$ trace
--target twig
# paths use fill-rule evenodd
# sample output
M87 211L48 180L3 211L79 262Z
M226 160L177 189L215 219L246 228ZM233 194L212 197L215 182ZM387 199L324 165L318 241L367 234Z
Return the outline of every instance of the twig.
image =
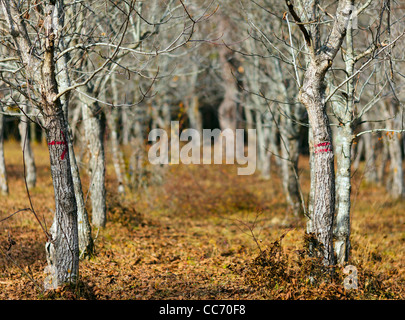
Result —
M405 32L403 32L395 39L391 42L385 46L368 60L354 73L349 77L342 82L336 87L334 89L325 100L324 104L325 103L328 102L333 95L344 85L349 81L352 79L365 69L377 56L389 47L396 43L405 33Z
M400 133L404 133L405 131L405 129L399 129L395 130L391 129L385 129L381 128L379 129L374 129L363 131L355 135L354 138L355 138L367 133L382 132L387 132Z
M285 18L285 19L287 22L289 34L289 36L291 47L291 52L293 63L294 68L296 76L296 80L298 87L301 87L299 76L297 68L296 60L295 55L292 38L291 30L289 21L288 17L288 13Z

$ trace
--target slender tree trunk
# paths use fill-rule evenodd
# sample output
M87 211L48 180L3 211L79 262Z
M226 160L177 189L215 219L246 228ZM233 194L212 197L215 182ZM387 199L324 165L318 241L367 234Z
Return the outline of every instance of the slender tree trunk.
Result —
M376 147L376 142L371 134L366 134L361 137L363 137L364 145L365 167L365 171L364 175L365 179L368 183L378 183L378 172L376 164L376 157L375 153ZM369 123L365 122L364 130L370 130L371 128Z
M403 162L402 152L400 140L395 134L393 137L389 138L388 143L388 147L390 158L390 165L391 173L390 182L388 190L393 198L403 198L405 194L404 181L404 175L402 166Z
M145 185L145 167L144 169L145 154L143 138L143 131L142 124L137 119L134 123L134 131L131 137L132 154L130 156L130 166L131 170L130 173L131 179L130 184L133 188L137 189L144 185ZM155 170L152 174L156 174Z
M82 106L83 120L87 145L90 155L89 167L90 175L90 193L92 208L92 224L97 227L105 227L106 221L106 204L105 173L105 161L103 131L101 121L101 110L94 101L91 103L84 102Z
M235 131L237 124L237 97L238 93L237 84L234 75L234 68L229 61L230 56L227 48L223 47L219 52L220 59L222 67L222 74L224 86L225 91L223 99L218 109L218 116L221 130L230 129Z
M77 105L73 111L73 115L70 124L71 122L71 128L72 138L74 139L77 137L76 134L77 131L79 126L79 121L80 117L82 114L82 110L81 105ZM78 138L80 138L79 136Z
M234 100L235 95L234 94L227 91L224 97L222 102L219 107L218 112L219 121L221 129L221 130L230 129L234 131L236 128L236 104Z
M4 117L2 113L1 113L3 110L1 106L0 107L0 191L3 195L7 195L9 191L7 177L6 167L4 153Z
M68 136L67 141L70 158L71 170L77 208L78 230L78 237L80 257L89 257L93 255L94 247L92 236L92 232L87 210L85 205L80 174L76 159L73 143L73 133L69 126L68 119L69 104L70 98L70 92L61 97L61 102L64 115L68 128ZM70 87L71 83L68 68L68 56L66 54L58 60L56 66L58 70L58 79L60 90ZM61 50L65 49L63 38L59 43ZM60 12L60 16L64 17L64 12ZM76 127L76 123L74 121L74 127Z
M186 106L187 115L190 123L190 127L197 130L201 135L203 131L202 117L199 108L200 107L199 102L198 90L197 86L198 74L198 67L196 64L193 70L194 74L192 76L190 81L191 81L190 85L192 89L191 93L191 97L187 99Z
M348 261L351 246L350 237L351 185L351 180L352 148L354 132L353 113L354 115L354 96L355 88L354 79L348 81L346 93L346 101L338 98L336 103L332 104L334 108L334 112L338 118L340 124L337 128L336 143L337 172L336 185L336 218L334 230L335 244L335 251L338 264L343 265ZM353 76L354 71L354 66L355 62L354 57L353 34L352 29L352 21L349 21L347 29L346 40L347 45L345 62L347 77Z
M308 218L307 225L307 232L308 234L312 234L314 233L312 221L314 200L315 196L315 177L314 154L314 149L313 136L311 127L309 127L308 134L309 157L310 179L310 188L308 198L308 206L307 210L309 219ZM311 252L311 247L310 250Z
M255 119L257 136L258 156L258 167L262 179L269 180L271 177L271 165L269 148L269 144L268 142L270 138L270 128L267 126L263 126L262 115L260 109L255 109Z
M36 169L33 151L31 147L31 140L28 133L29 131L29 118L24 114L28 114L28 107L25 103L22 107L23 113L20 118L19 129L21 140L21 147L23 151L25 166L26 174L25 178L29 189L35 187L36 183Z
M199 99L197 95L193 95L193 96L187 106L187 113L190 123L190 127L197 130L201 134L203 131L202 119L201 114L199 110Z
M256 134L257 136L257 129L255 125L255 120L253 116L254 112L253 108L246 106L244 109L246 117L246 128L247 130L252 129L256 129ZM256 144L257 139L256 136L253 135L248 135L247 140L248 138L248 145L253 145L254 142Z
M107 120L109 125L110 133L110 139L112 155L113 163L118 183L118 188L117 190L119 194L125 194L125 188L120 159L122 156L119 147L118 132L117 127L118 115L118 111L116 108L112 108L107 116Z
M131 127L130 118L126 109L122 109L121 113L122 127L122 141L123 145L128 145L128 144L130 140L130 135Z
M335 240L335 251L337 259L337 263L341 265L348 261L350 249L350 218L351 202L350 198L351 192L351 150L353 133L350 122L338 127L338 134L336 138L337 146L336 150L337 166L336 191L336 217L334 234Z
M403 158L401 144L401 138L394 133L390 134L388 133L384 139L385 145L387 149L390 161L390 172L389 179L387 185L387 189L391 196L396 199L405 197L405 185L403 167ZM400 116L399 107L399 102L395 99L391 99L384 102L383 109L386 118L389 119L387 122L390 128L396 129L402 127L402 120Z
M302 211L302 209L298 181L298 170L299 148L299 141L296 139L288 139L283 138L285 139L285 144L281 142L281 156L283 159L281 163L282 178L283 182L284 191L286 196L287 202L292 211L294 216L298 216Z
M288 204L291 210L295 216L299 216L303 211L301 203L299 182L298 177L299 145L299 126L293 120L300 120L303 107L299 104L295 104L291 98L293 95L288 79L284 77L280 62L276 60L275 65L278 76L280 90L288 103L283 106L283 114L280 120L280 145L282 162L281 160L281 168L283 185Z
M246 65L245 72L245 77L246 85L253 94L249 95L248 98L252 106L251 110L245 110L247 118L249 114L253 118L252 113L254 113L254 117L251 121L255 123L257 144L257 168L260 173L260 177L265 180L269 180L271 177L271 166L270 140L271 130L270 125L273 125L269 116L269 110L265 110L262 103L257 95L261 90L259 73L260 69L260 61L259 57L253 57L253 62ZM247 42L248 48L250 52L254 52L256 49L256 41L251 37Z
M91 225L90 224L88 214L85 204L83 195L82 186L79 170L76 160L73 145L73 140L71 136L69 136L68 144L69 152L71 155L71 164L72 178L74 186L77 209L78 231L78 236L80 257L89 257L93 255L94 249L94 244L93 242Z
M124 179L122 174L120 158L122 157L120 150L118 136L118 111L119 111L116 107L112 107L109 111L107 115L107 121L110 131L110 138L112 155L113 163L116 175L118 182L118 188L117 190L119 194L124 194L125 190ZM116 81L116 77L113 75L111 83L112 90L113 96L113 104L118 106L118 90Z
M385 180L386 169L387 161L388 163L389 153L388 146L386 142L387 141L383 141L382 147L380 152L378 164L378 173L377 171L378 179L379 183L383 184Z
M364 137L363 135L358 141L358 142L355 149L353 144L353 147L352 154L356 155L355 156L353 163L353 169L354 171L358 170L360 165L361 159L363 155L365 146Z

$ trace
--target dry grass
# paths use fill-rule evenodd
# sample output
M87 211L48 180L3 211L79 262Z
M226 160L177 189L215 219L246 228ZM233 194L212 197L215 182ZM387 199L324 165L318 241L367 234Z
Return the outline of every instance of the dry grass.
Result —
M352 255L350 263L359 270L359 289L348 291L342 287L343 272L337 267L335 278L314 286L308 281L308 273L318 270L317 262L303 257L305 218L295 218L287 212L279 178L274 171L272 180L264 181L255 176L237 176L233 166L170 166L161 185L154 185L122 198L117 195L114 172L109 162L107 173L108 224L104 230L92 230L95 236L96 254L92 259L80 262L80 284L72 290L61 290L49 293L42 293L43 270L46 264L44 252L45 238L37 222L31 213L21 212L0 223L0 299L311 299L404 299L404 278L405 202L391 200L381 187L362 185L359 173L354 176L352 227ZM5 145L10 195L0 197L0 219L29 206L22 178L22 156L17 143L9 142ZM50 227L52 220L53 202L48 155L45 145L35 145L34 149L38 171L38 185L30 193L37 215ZM300 164L304 192L308 191L308 177L307 158L302 158ZM82 178L84 192L87 192L88 178L84 172Z

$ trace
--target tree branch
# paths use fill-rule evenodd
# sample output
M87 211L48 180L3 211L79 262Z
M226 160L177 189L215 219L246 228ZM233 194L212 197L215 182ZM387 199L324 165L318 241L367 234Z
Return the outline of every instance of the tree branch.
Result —
M290 13L294 19L299 28L303 34L303 35L309 49L310 47L313 52L312 46L312 42L311 37L308 32L300 18L295 11L292 2L289 0L285 0L285 1Z

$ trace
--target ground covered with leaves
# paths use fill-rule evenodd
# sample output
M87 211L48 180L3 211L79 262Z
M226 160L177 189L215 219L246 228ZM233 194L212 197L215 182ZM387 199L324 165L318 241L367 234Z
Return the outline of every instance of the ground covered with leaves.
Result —
M5 148L10 194L0 198L0 299L109 299L113 300L134 299L404 299L405 295L405 201L393 201L381 187L363 184L360 171L354 174L352 228L352 255L349 263L358 269L358 289L345 290L343 283L345 276L341 267L335 267L333 273L305 255L305 217L295 217L288 212L277 173L273 172L271 180L262 180L257 176L238 176L233 165L171 166L161 174L161 183L145 184L135 192L127 192L124 197L117 194L114 171L110 163L107 169L107 188L108 222L104 229L92 229L96 247L94 256L80 261L80 280L76 286L47 292L43 291L44 270L46 263L44 246L46 237L33 214L28 211L15 212L30 206L23 179L22 155L17 142L7 142ZM39 218L49 227L52 222L54 204L52 200L53 193L46 145L36 144L34 148L38 178L38 184L30 193L32 203ZM300 174L304 194L308 192L308 161L303 157L300 161ZM84 170L86 165L84 160L82 176L83 187L86 198L89 180Z

